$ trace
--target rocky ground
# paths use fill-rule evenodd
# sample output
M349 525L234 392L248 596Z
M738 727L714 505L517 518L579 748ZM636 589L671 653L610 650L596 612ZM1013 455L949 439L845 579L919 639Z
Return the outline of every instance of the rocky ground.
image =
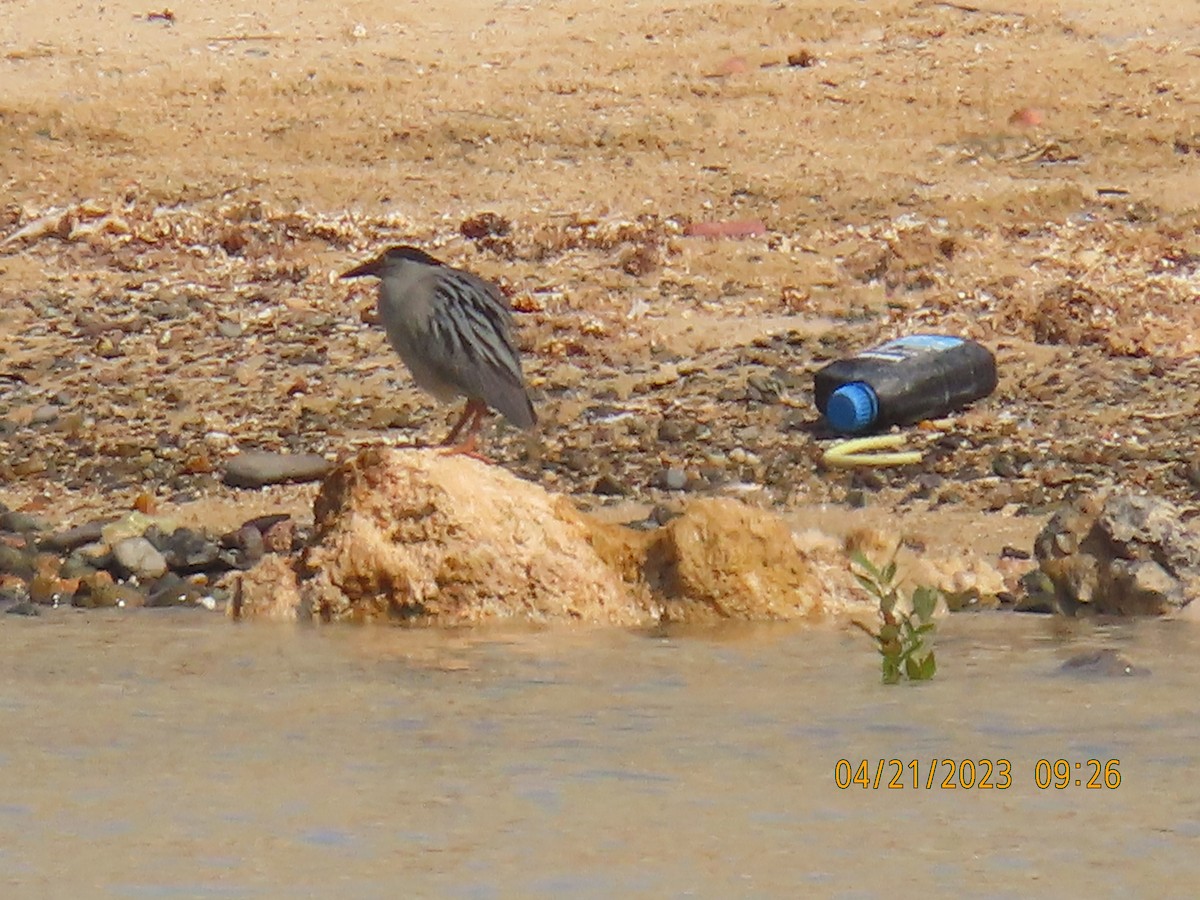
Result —
M917 509L1029 520L1030 537L1062 501L1114 484L1171 499L1191 517L1200 485L1200 211L1199 16L1165 0L1136 5L1107 2L828 2L758 7L706 2L613 12L566 0L533 6L465 0L433 13L371 1L317 11L283 0L246 15L205 2L177 12L122 1L49 19L32 0L15 0L0 24L0 140L6 201L0 224L0 502L52 530L139 508L224 534L265 513L307 514L311 486L249 490L223 484L228 460L241 450L285 450L335 459L371 442L436 443L453 416L413 390L373 320L371 286L338 282L335 274L392 241L413 243L498 281L512 300L542 426L532 437L499 428L488 450L502 466L588 506L676 504L684 495L732 493L778 509L867 507L885 518ZM951 419L908 431L922 463L894 470L827 470L819 460L828 443L811 403L811 373L836 356L917 328L971 335L995 349L1002 377L994 397ZM951 526L938 539L964 540Z

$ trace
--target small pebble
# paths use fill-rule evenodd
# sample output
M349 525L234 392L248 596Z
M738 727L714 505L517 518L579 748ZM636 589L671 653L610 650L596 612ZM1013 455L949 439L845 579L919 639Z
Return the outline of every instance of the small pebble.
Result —
M235 533L235 545L243 554L243 564L247 567L251 566L262 558L265 552L265 545L262 533L256 527L245 525Z
M35 555L29 551L23 550L0 543L0 573L7 573L27 580L33 576Z
M27 616L36 616L41 614L40 608L30 600L26 599L13 604L4 611L8 614Z
M24 580L11 578L0 580L0 605L27 602L29 598L27 586Z
M599 477L593 487L592 492L598 495L607 496L624 496L629 494L629 488L609 473Z
M58 418L60 411L58 407L52 404L44 404L36 409L33 413L30 420L30 425L40 425L54 422Z
M268 552L275 553L287 553L291 551L294 545L295 536L295 529L293 520L286 516L272 523L264 529L260 528L263 536L264 549Z
M305 482L319 480L331 470L332 464L322 456L312 453L286 454L263 451L244 451L230 460L227 464L224 479L225 484L235 487L254 488L289 482Z
M155 608L194 605L199 599L203 592L196 586L173 572L169 572L153 584L147 587L146 594L145 606Z
M659 526L664 525L681 514L679 512L664 504L658 504L653 507L650 513L648 520Z
M47 529L46 523L39 517L13 510L7 510L0 514L0 531L15 533L39 532Z
M684 489L688 485L687 473L681 468L673 467L665 470L662 474L662 486L669 490L679 491Z

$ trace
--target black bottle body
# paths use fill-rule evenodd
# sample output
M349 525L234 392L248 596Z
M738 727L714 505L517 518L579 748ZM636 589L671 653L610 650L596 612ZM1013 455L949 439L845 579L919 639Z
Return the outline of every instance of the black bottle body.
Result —
M930 418L937 418L991 393L998 383L994 357L988 349L977 342L944 335L919 334L902 337L825 366L815 374L815 400L819 410L836 430L850 433L907 424Z

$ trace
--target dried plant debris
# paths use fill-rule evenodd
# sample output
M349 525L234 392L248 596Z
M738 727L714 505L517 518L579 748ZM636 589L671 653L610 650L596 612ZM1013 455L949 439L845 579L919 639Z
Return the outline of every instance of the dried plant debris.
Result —
M407 235L502 282L519 312L518 331L545 428L534 442L502 429L496 455L523 475L557 489L588 493L603 475L608 493L651 498L664 488L663 471L679 470L686 491L759 490L777 504L805 500L965 503L993 510L1041 510L1070 495L1118 480L1179 499L1196 490L1199 365L1188 356L1200 347L1200 305L1187 303L1200 262L1191 238L1116 221L1039 230L954 233L944 226L905 219L874 228L808 233L803 241L780 233L729 249L682 247L676 218L507 220L485 211L446 230L424 232L396 216L322 215L258 202L170 208L89 202L65 210L25 210L10 226L24 253L50 274L41 288L5 297L13 316L0 364L0 481L9 491L189 497L216 489L224 460L242 449L337 454L372 441L422 442L443 429L447 413L411 387L370 322L373 299L330 278L363 251ZM810 374L825 361L885 336L912 330L943 330L977 337L998 351L1003 382L994 398L913 439L925 455L922 473L835 473L818 469L821 435L811 403ZM806 254L841 259L805 289L824 294L822 322L791 309L786 299ZM977 262L1002 243L1009 258L1037 258L1036 272L1002 272ZM872 312L837 299L877 284L894 299ZM471 248L490 239L506 241L505 250ZM747 263L758 272L758 282L737 277Z

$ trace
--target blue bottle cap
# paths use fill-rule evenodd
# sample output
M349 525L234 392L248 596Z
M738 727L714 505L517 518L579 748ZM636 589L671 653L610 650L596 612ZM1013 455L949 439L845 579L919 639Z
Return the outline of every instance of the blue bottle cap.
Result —
M826 408L826 417L831 426L837 431L851 433L865 429L874 422L878 414L878 400L872 388L864 382L852 382L841 386L830 394Z

